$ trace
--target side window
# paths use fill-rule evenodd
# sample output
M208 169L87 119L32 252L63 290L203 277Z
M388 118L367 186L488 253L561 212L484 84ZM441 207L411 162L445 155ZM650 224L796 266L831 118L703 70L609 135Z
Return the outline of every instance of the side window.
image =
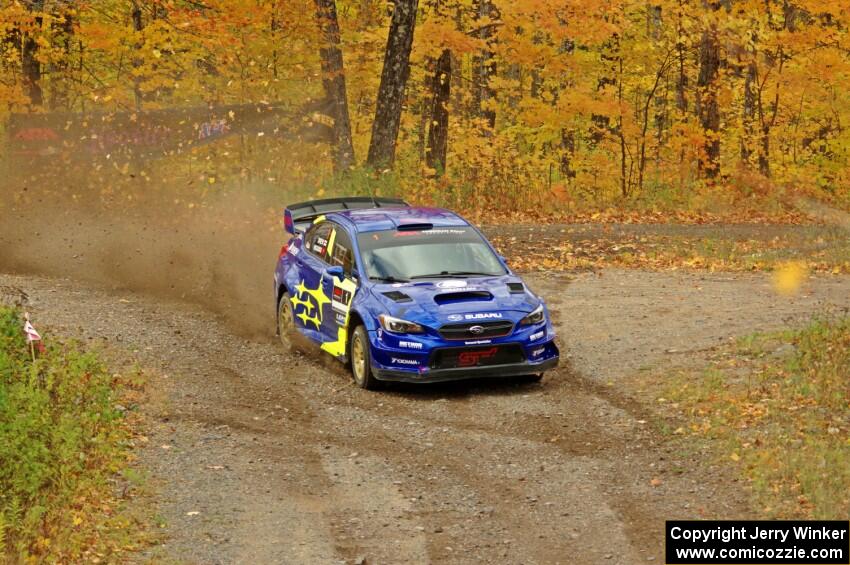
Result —
M333 266L342 266L346 274L350 274L353 266L353 254L351 241L346 232L341 227L335 226L336 233L328 262Z
M311 228L306 235L306 243L308 251L322 260L327 261L327 251L331 229L331 224L327 222L323 222L318 225Z
M312 245L315 234L317 230L317 226L310 226L305 232L303 236L303 245L304 249L308 250L312 250Z

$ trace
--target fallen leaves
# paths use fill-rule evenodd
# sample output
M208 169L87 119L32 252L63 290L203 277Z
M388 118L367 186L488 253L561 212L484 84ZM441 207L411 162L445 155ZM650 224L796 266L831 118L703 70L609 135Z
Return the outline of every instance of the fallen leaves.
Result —
M597 209L558 211L549 206L530 208L511 206L487 207L481 208L480 203L476 203L479 207L474 210L459 210L479 222L506 224L527 223L547 224L558 222L579 224L584 223L617 224L683 224L687 225L734 224L766 224L799 225L812 222L811 215L788 205L777 207L770 211L752 203L747 206L732 206L720 213L716 213L703 210L689 210L682 207L658 210L620 205Z
M710 238L702 237L683 228L682 235L662 235L651 230L607 232L598 228L546 226L526 229L514 236L519 230L494 226L486 230L492 242L515 270L581 271L613 267L672 271L681 269L731 272L775 271L774 287L781 295L790 296L799 291L809 272L831 274L850 273L850 240L838 237L830 241L813 241L804 237L776 237L772 239L738 239L720 234Z

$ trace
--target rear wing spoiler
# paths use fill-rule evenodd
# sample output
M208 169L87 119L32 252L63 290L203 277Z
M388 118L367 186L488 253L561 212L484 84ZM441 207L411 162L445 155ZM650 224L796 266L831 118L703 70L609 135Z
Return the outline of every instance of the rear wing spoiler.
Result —
M358 209L369 209L394 206L410 206L403 199L370 197L342 197L307 201L289 205L284 210L284 222L286 231L294 235L305 231L316 218L322 215L340 211Z

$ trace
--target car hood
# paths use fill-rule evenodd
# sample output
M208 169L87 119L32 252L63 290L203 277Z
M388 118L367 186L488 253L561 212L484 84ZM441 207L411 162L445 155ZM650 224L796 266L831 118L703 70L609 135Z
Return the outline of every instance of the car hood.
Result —
M535 309L541 302L525 285L519 277L509 275L494 277L455 278L413 281L408 283L378 284L372 286L371 291L388 314L432 327L438 327L447 323L458 323L466 321L489 321L508 320L516 322Z

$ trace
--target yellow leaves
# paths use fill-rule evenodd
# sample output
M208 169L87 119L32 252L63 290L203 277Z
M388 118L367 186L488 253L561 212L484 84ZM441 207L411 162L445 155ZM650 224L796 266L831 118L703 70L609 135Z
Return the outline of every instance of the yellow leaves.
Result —
M432 58L438 58L443 49L449 49L457 56L475 52L480 46L480 41L452 25L448 25L444 22L437 19L430 19L417 25L415 38L427 38L427 41L423 42L420 48L417 52L417 56L428 56Z
M726 60L717 88L724 124L719 136L723 149L723 177L733 176L739 146L757 147L757 135L748 135L741 124L742 66L756 56L768 101L779 88L780 100L771 139L773 180L763 185L778 192L783 184L828 187L831 195L845 194L850 178L841 128L846 101L834 102L833 87L847 77L850 65L842 50L822 46L843 44L843 13L836 15L836 26L799 20L793 33L769 28L763 2L743 0L731 11L707 12L701 4L661 1L662 18L655 23L640 2L564 2L560 0L520 0L500 5L500 19L477 17L468 1L421 5L398 148L398 171L408 187L435 173L420 166L428 129L434 59L446 48L452 51L449 153L445 185L410 189L424 201L471 209L482 217L521 207L541 218L572 211L582 203L620 207L650 200L659 192L676 201L667 206L646 205L660 222L675 216L675 220L702 221L727 201L724 196L703 200L700 210L691 210L707 136L694 115L698 69L694 55L707 22L718 23ZM143 94L142 109L262 101L298 106L322 96L318 33L310 1L209 0L203 8L168 9L168 18L153 18L145 7L144 30L133 31L128 2L81 3L75 14L75 47L68 70L62 71L65 52L48 19L39 38L51 71L45 79L48 98L62 79L72 86L76 112L89 98L107 110L134 108L136 81ZM355 152L362 161L368 146L387 30L384 4L356 1L339 7ZM297 176L321 175L330 170L329 157L313 160L317 149L298 147ZM489 85L495 92L477 108L482 85L476 74L484 51L491 54L497 70ZM0 108L22 108L27 101L21 84L0 84ZM689 258L658 262L659 268L725 268L722 262ZM781 216L754 202L743 212L718 215L745 219L750 214ZM480 108L496 111L496 131L483 132ZM2 11L24 21L28 27L35 21L18 2ZM639 157L644 148L648 159L642 191L636 189ZM627 176L632 196L624 203L618 200L620 175ZM681 77L687 82L683 110L676 102L676 82ZM742 187L721 187L747 196L756 183L740 178ZM639 255L622 253L616 261L638 265L647 261ZM778 46L785 47L782 72L770 63ZM687 55L680 64L670 64L680 40ZM644 105L663 67L660 91ZM837 10L828 6L806 11L822 14ZM279 141L266 132L264 149ZM751 27L759 32L757 41L749 40ZM278 172L260 177L282 179Z

